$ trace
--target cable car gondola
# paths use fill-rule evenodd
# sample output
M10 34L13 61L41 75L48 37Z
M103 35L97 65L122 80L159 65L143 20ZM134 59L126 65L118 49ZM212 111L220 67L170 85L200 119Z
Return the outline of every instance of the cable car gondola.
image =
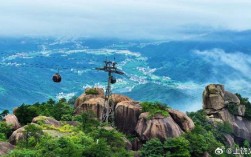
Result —
M52 78L52 80L56 83L60 83L62 79L60 74L59 73L55 73Z
M111 84L115 84L116 82L116 78L113 76L111 76Z

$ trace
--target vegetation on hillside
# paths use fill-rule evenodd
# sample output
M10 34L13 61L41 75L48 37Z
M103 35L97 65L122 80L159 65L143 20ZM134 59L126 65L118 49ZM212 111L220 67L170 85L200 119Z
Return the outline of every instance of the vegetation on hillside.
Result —
M168 111L169 107L165 104L158 102L143 102L140 104L142 107L142 112L149 112L148 118L150 119L151 118L158 114L159 114L165 117L169 116L169 112Z
M129 157L133 155L125 149L124 135L114 129L108 129L96 119L92 112L88 112L75 116L73 114L73 107L64 99L62 99L57 102L50 100L44 103L36 103L32 105L22 105L15 110L15 115L19 118L23 125L26 125L24 135L24 139L18 142L16 148L5 157L54 157L58 156L63 157L67 157L71 156L78 157L114 157L122 156L125 157ZM36 124L31 124L32 119L38 115L52 117L58 120L61 120L61 126L57 127L43 123L43 119ZM1 127L0 136L1 140L6 140L10 131L5 122L0 122ZM72 126L63 122L66 120L71 120L78 121L78 125ZM47 133L48 129L51 133Z
M236 95L239 99L240 100L240 104L245 106L245 110L244 117L245 118L249 120L251 120L251 103L250 103L248 98L245 98L240 95L241 94L236 93ZM227 106L228 111L232 114L234 115L238 115L238 106L234 103L229 103Z
M133 156L133 152L125 150L125 140L126 136L119 132L115 129L110 127L105 124L99 122L93 112L86 112L80 115L73 116L73 105L72 105L64 99L62 99L56 102L51 99L44 103L36 103L32 105L28 105L24 104L17 108L14 112L22 124L22 125L26 125L24 139L18 142L16 148L5 156L8 157L57 157L55 156L66 157L72 156L77 157L127 157ZM201 157L206 152L214 156L215 149L226 145L224 137L224 134L233 134L233 127L228 123L219 123L214 125L207 120L206 113L202 110L198 110L200 111L187 113L189 117L191 117L195 124L195 129L190 132L186 133L179 137L171 138L161 142L159 139L152 139L146 142L139 151L139 154L143 157L160 157L164 156L171 157ZM156 102L143 102L141 104L143 112L149 112L151 117L157 114L168 116L168 107L164 104ZM42 118L35 124L31 124L32 119L38 116L43 116L52 117L62 122L58 127L44 123ZM4 122L0 122L0 141L6 141L10 135L11 131L10 127ZM72 126L63 121L73 121L78 121L77 125ZM245 142L239 146L248 146L250 145L248 141L243 141ZM222 156L227 156L223 154Z
M86 89L85 94L90 95L98 95L100 93L94 88L92 88L87 90Z
M23 104L15 110L14 109L14 114L16 115L19 121L22 125L24 125L31 122L34 117L41 115L55 118L57 120L68 121L72 120L73 110L73 106L71 106L69 102L66 101L66 99L61 99L57 102L56 102L50 98L47 102L41 103L36 103L32 105Z
M248 119L249 120L251 120L251 103L250 103L248 98L245 98L240 95L241 94L236 93L236 94L240 101L240 104L245 105L245 112L244 117Z

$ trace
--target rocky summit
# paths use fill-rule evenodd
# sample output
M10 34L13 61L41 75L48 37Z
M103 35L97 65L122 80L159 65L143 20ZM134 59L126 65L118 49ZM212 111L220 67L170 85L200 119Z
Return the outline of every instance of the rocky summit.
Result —
M186 114L176 110L168 110L169 116L165 117L161 115L157 115L149 119L148 116L149 113L143 112L140 103L122 95L114 94L113 93L112 98L115 104L115 127L122 132L126 134L133 134L137 136L137 141L143 143L146 141L153 138L158 138L162 140L172 137L176 137L181 135L185 132L191 131L194 127L194 123ZM75 106L75 114L80 114L88 110L92 110L99 120L104 107L104 95L102 89L94 88L99 92L96 94L88 94L89 89L85 90L85 93L80 96L76 101Z
M207 86L206 87L203 93L203 109L206 113L208 116L208 120L214 123L218 123L217 122L221 123L226 122L230 123L233 128L233 134L231 135L226 135L226 139L229 141L233 141L234 138L237 143L239 143L245 140L251 141L251 121L249 120L245 117L245 113L246 109L244 104L241 104L241 103L238 97L234 94L230 92L225 90L223 85L215 84L211 84ZM229 110L231 106L235 110Z

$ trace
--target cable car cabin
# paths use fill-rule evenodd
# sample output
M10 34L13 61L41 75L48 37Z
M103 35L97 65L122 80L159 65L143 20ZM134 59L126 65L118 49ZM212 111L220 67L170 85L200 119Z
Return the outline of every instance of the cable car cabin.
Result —
M57 73L53 75L52 80L57 83L60 83L62 78L61 77L59 73Z
M111 78L111 84L115 84L116 83L116 79L113 75Z

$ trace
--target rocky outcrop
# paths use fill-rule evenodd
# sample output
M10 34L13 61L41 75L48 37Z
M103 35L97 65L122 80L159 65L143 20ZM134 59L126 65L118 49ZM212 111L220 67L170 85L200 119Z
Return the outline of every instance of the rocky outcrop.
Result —
M193 130L195 126L191 118L190 118L184 113L176 110L170 109L168 110L170 111L168 111L170 115L173 119L180 127L183 131L188 132L192 130L192 128Z
M237 139L246 139L250 141L251 141L251 121L248 120L243 117L245 113L245 106L241 104L240 105L240 101L236 95L230 92L224 90L224 85L212 84L206 87L204 92L203 93L203 109L206 111L208 120L214 123L218 123L227 122L231 124L233 128L234 133L233 134L236 140ZM237 111L231 111L231 114L229 111L229 106ZM229 137L226 138L229 140L231 144L232 142Z
M42 128L42 132L49 135L52 137L62 137L71 133L64 132L60 132L60 131L55 128L57 128L59 127L67 124L75 126L79 124L80 123L72 121L68 122L66 121L61 123L53 118L44 116L40 116L33 118L33 119L31 124L41 128ZM26 125L14 131L10 137L9 138L9 142L14 145L18 144L17 143L25 138L25 128L28 126ZM44 124L45 124L50 127L45 127L43 128L40 126Z
M81 105L86 101L93 98L104 98L104 90L101 88L86 88L84 93L77 98L75 104L74 103L75 108L78 108L79 105ZM93 90L97 91L97 94L88 94L88 91L91 91L89 90Z
M213 110L217 110L221 109L225 107L224 96L224 87L223 85L215 84L209 84L205 89L203 93L203 108L206 109Z
M75 103L75 114L80 114L87 111L91 111L95 114L98 119L102 119L102 115L104 107L105 100L104 97L104 90L100 88L88 88L84 91L86 92L79 97L78 97ZM119 103L125 101L133 101L133 100L126 96L121 95L117 94L113 94L112 97L111 97L115 105L115 106ZM97 91L97 94L88 94L90 90L94 90Z
M224 98L225 104L233 103L237 105L240 105L240 101L238 97L234 94L230 92L226 91L224 93Z
M230 147L234 147L235 143L235 142L232 136L228 134L225 134L224 137L225 141L225 145Z
M139 104L139 102L129 101L123 101L119 103L118 103L115 110L115 125L118 129L119 130L125 133L130 134L134 134L135 132L135 128L137 124L139 116L141 112L141 108Z
M15 146L7 142L0 142L0 156L7 154L8 152L15 148Z
M75 114L80 114L87 111L91 111L95 114L97 118L101 120L102 119L102 115L104 107L104 102L105 102L104 98L96 97L98 98L93 98L86 100L79 105L77 106L79 107L75 108Z
M60 127L61 126L60 122L54 119L54 118L43 116L39 116L34 118L33 117L32 123L40 124L44 124L51 125L56 127Z
M126 101L133 101L133 100L126 96L125 96L118 94L112 94L112 99L115 105L116 105L121 102Z
M11 136L9 138L9 142L14 145L18 143L17 142L24 139L24 135L25 127L26 126L22 127L13 132Z
M159 138L160 140L164 140L170 137L176 137L180 136L183 132L181 128L178 125L172 118L171 116L165 117L164 117L161 115L157 115L150 119L148 117L149 113L147 112L141 114L135 130L136 130L137 134L142 141L146 141L152 138Z
M148 112L142 113L142 109L139 102L136 102L129 98L129 97L117 94L113 94L112 99L115 105L114 115L115 123L115 127L122 132L128 134L132 134L137 136L134 141L132 141L132 150L138 150L146 140L153 138L158 138L164 140L170 137L176 137L181 135L182 133L190 131L194 128L194 124L192 120L184 113L174 110L169 110L169 117L164 117L160 115L156 115L150 119L148 117ZM83 112L92 111L96 114L97 118L101 120L104 107L104 101L105 103L103 90L99 89L100 92L97 94L88 94L84 93L76 100L75 107L75 114L80 114Z
M19 124L18 120L16 116L12 114L10 114L6 115L3 119L3 121L4 121L9 125L11 126L12 130L16 130L21 127L20 122Z

